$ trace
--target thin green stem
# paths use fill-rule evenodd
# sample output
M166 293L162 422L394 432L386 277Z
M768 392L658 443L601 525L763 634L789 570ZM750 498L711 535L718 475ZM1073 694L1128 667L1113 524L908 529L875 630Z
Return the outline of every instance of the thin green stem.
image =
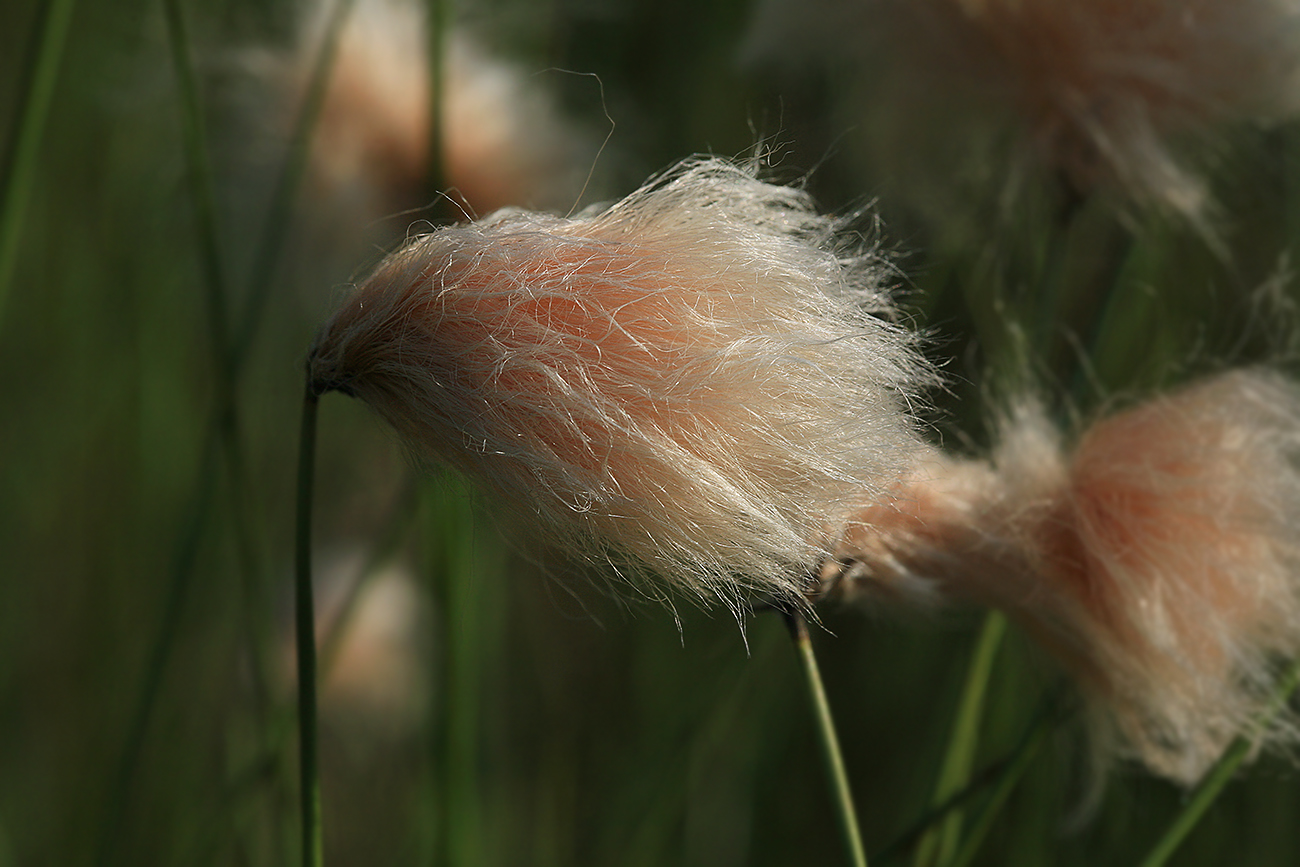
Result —
M216 378L216 424L225 456L232 496L236 541L254 659L254 688L259 706L266 704L267 643L258 624L258 601L264 562L254 528L262 526L259 507L249 486L240 433L240 416L236 396L233 366L228 352L230 341L229 287L225 270L217 211L214 175L209 154L198 81L189 34L179 0L163 0L163 8L181 112L182 149L186 158L196 234L202 268L213 371Z
M1255 747L1256 741L1288 703L1292 695L1300 685L1300 660L1296 660L1282 676L1267 708L1260 716L1250 732L1236 738L1193 792L1184 807L1142 862L1140 867L1161 867L1177 849L1199 821Z
M306 96L297 118L284 163L273 192L265 227L254 255L248 290L249 298L236 327L230 351L232 378L236 377L256 336L291 221L290 217L306 170L312 140L325 98L340 38L356 0L339 0L330 19L321 49L314 65Z
M1006 631L1006 618L998 612L991 612L985 617L967 673L944 760L936 784L930 806L942 804L965 786L969 780L979 742L980 723L983 717L984 700L996 656ZM961 836L963 818L960 811L954 811L922 837L912 863L917 866L947 863L958 846Z
M117 847L132 784L138 770L151 715L162 686L171 651L176 641L185 605L188 598L205 526L208 521L217 481L216 471L218 440L215 428L210 427L203 450L200 475L173 560L159 631L151 644L143 678L143 684L128 727L126 740L107 794L107 804L97 852L97 865L110 865L118 862Z
M817 719L824 756L833 786L833 796L845 841L854 867L867 867L867 860L858 824L854 802L833 720L805 619L801 612L795 611L787 614L787 622L803 665L813 709Z
M295 559L296 636L297 648L299 729L300 737L300 783L302 838L302 864L306 867L319 867L323 864L321 808L318 761L318 730L316 684L316 643L311 561L311 520L318 397L309 382L305 392L301 426L296 508Z
M970 829L952 859L946 863L946 867L966 867L974 858L992 826L993 822L1052 730L1059 713L1059 699L1055 695L1028 731L1007 763L985 805L975 817Z
M489 863L492 849L491 816L483 797L481 762L484 731L483 696L491 680L498 643L493 640L499 629L500 608L492 603L490 595L503 568L500 548L478 544L468 487L462 478L451 475L429 492L426 502L430 507L429 560L437 610L440 616L438 661L441 710L431 730L436 781L434 821L435 845L432 861L434 865L463 865Z
M241 561L246 572L260 562L248 528L258 522L248 516L251 505L239 439L235 386L265 308L265 297L287 230L289 213L305 168L306 156L343 25L355 0L339 0L326 40L313 71L312 81L273 199L250 281L253 298L231 335L210 168L206 154L196 82L183 19L174 0L163 3L183 113L184 148L190 168L200 246L207 286L209 314L218 380L214 418L203 448L195 494L187 511L186 530L174 556L164 622L151 646L144 679L110 796L99 853L99 864L110 864L116 856L116 839L127 800L125 795L138 764L148 726L178 634L177 623L189 595L201 538L213 511L220 452L225 450L237 507ZM0 220L7 220L13 212L5 180L5 203ZM46 7L48 17L59 6L71 7L71 0L55 0ZM20 124L20 139L28 123ZM266 656L255 649L255 657Z
M2 315L13 277L26 210L36 178L36 165L40 152L46 121L52 104L75 0L49 0L43 8L30 44L34 46L25 74L15 123L5 162L0 172L0 315Z
M230 387L225 355L228 342L229 315L226 304L226 283L220 245L212 170L207 151L203 118L198 91L198 85L184 16L177 0L162 0L174 73L176 77L182 116L183 149L190 177L191 196L204 275L206 301L208 306L208 325L211 331L216 374L220 377L221 403L229 403Z
M878 863L901 859L902 853L914 849L920 839L932 828L952 813L965 807L985 789L999 781L1010 760L1009 756L993 763L986 768L963 789L941 803L930 808L915 821L912 826L884 848L872 855L872 861Z

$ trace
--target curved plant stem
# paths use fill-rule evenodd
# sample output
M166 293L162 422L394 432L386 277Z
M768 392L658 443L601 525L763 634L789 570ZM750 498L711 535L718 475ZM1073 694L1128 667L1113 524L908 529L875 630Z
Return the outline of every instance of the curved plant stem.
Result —
M40 153L44 130L61 66L62 57L75 0L51 0L45 3L31 41L33 49L26 69L16 119L4 164L0 169L0 314L2 314L16 262L27 203L35 182L35 166Z
M846 845L854 867L867 867L867 860L857 820L854 803L837 736L804 616L798 611L786 614L787 623L801 659L807 680L810 697L817 720L825 759L832 781L834 799Z
M233 377L237 377L243 361L247 358L263 316L277 268L288 234L295 202L305 174L312 141L328 88L339 43L356 0L338 0L329 20L323 43L313 67L304 101L297 117L287 153L273 192L266 223L253 257L246 305L233 330L229 361Z
M968 832L961 842L961 846L950 861L946 862L946 867L965 867L974 859L1005 802L1021 779L1050 733L1060 713L1057 697L1053 696L1044 710L1025 735L1004 767L986 803L976 815Z
M186 530L174 556L163 625L152 644L143 685L136 704L110 800L99 850L99 864L109 864L116 856L115 836L127 803L124 794L138 763L149 721L161 688L164 672L177 638L176 622L187 603L203 531L211 518L222 449L226 452L241 514L248 509L247 488L239 444L235 394L237 383L265 309L266 292L285 242L293 204L302 181L307 153L334 60L338 40L355 0L338 0L328 34L313 69L308 98L298 118L293 139L281 171L250 278L250 300L237 323L231 323L224 288L226 282L219 252L210 163L205 150L199 101L190 48L177 3L163 3L182 105L184 148L190 169L202 258L218 380L214 417L204 444L195 491L187 512ZM247 529L257 521L247 518L237 523L245 572L253 557ZM0 224L12 217L15 206L5 179ZM66 16L73 0L55 0L46 6L48 18L60 7ZM31 136L36 128L23 114L17 136ZM44 30L44 45L56 37ZM44 70L52 61L41 60ZM15 173L12 162L5 171Z
M299 726L300 738L300 782L302 837L302 864L306 867L319 867L323 864L318 757L315 624L311 564L311 516L318 396L308 382L304 399L301 428L296 507L295 560L295 588Z
M1291 696L1300 685L1300 660L1296 660L1280 679L1269 706L1256 722L1251 732L1240 736L1231 744L1215 765L1192 793L1183 809L1141 863L1141 867L1161 867L1181 844L1255 747L1257 738L1286 706Z
M931 806L943 804L965 787L969 781L979 741L980 722L983 716L984 700L997 652L1006 631L1006 618L998 612L991 612L985 617L968 670L944 761L934 791ZM951 858L961 838L962 816L960 811L953 811L938 825L930 829L920 841L913 863L917 865L944 864Z

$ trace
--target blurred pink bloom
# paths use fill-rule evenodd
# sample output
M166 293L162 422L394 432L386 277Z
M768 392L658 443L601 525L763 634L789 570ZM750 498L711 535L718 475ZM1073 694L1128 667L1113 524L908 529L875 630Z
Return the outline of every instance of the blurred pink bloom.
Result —
M414 0L359 0L345 25L311 151L310 175L319 192L343 207L357 209L364 222L430 202L430 79L424 5ZM574 204L600 144L563 118L544 80L486 52L463 28L443 33L442 151L444 183L455 200L480 213L511 204L567 209ZM308 2L297 45L291 53L269 62L273 80L282 90L281 116L289 119L302 99L333 4Z
M863 79L846 88L865 110L893 114L883 124L953 141L953 153L971 131L959 124L976 112L1002 109L1018 118L1025 147L1082 193L1104 185L1140 203L1168 209L1207 229L1207 184L1185 159L1183 144L1211 141L1226 125L1243 121L1275 121L1292 116L1300 105L1300 4L1293 0L860 0L819 4L816 14L800 4L772 0L762 6L750 37L750 55L812 61ZM892 146L908 148L906 137Z

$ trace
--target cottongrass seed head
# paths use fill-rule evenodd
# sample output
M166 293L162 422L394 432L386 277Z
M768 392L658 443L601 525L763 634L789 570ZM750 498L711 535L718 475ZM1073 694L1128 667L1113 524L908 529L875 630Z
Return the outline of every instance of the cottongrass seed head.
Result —
M882 589L959 598L1003 609L1054 654L1080 683L1087 698L1094 753L1103 765L1114 757L1135 759L1162 776L1189 786L1200 778L1228 744L1269 706L1279 665L1300 651L1300 389L1274 373L1250 370L1223 374L1102 419L1086 430L1071 451L1035 400L1023 400L1006 415L990 461L926 455L889 498L868 503L848 525L837 554L822 572L848 596L879 596ZM1275 743L1295 735L1290 721L1269 733Z
M907 405L930 376L906 330L894 324L879 261L834 218L818 214L803 191L758 180L754 166L701 157L683 163L613 205L566 218L512 209L415 237L383 261L322 329L310 354L309 375L316 391L338 389L362 399L393 426L412 454L460 469L557 544L619 566L630 576L657 574L671 591L742 608L753 595L801 599L828 537L855 504L891 485L920 444Z
M341 31L309 153L308 174L316 193L357 219L376 220L427 202L432 132L439 131L439 167L455 201L481 213L521 201L540 208L567 205L582 187L600 140L564 116L550 80L492 53L467 27L454 25L441 34L439 124L433 124L426 4L413 0L357 0ZM262 127L277 129L296 116L308 90L315 65L336 8L334 2L303 0L295 45L286 50L256 54L252 65L263 73L278 98L263 105Z
M751 61L827 65L842 92L864 112L879 117L905 149L924 145L916 138L966 141L982 112L992 120L1011 119L1020 130L1018 152L1062 175L1079 194L1105 187L1136 203L1176 214L1209 233L1213 223L1207 184L1188 158L1193 150L1203 158L1228 124L1286 120L1300 108L1300 2L1290 0L825 0L811 16L805 4L768 0L760 6L747 41ZM866 127L887 140L895 137L867 123Z

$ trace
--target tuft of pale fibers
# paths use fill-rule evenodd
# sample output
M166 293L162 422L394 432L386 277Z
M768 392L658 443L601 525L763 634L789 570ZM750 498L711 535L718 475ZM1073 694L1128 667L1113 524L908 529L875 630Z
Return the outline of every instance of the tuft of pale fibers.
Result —
M860 117L862 129L888 149L879 155L890 167L929 147L946 160L969 158L969 141L990 136L1004 144L998 130L1006 125L1018 143L1013 159L1060 173L1079 194L1105 188L1138 205L1165 210L1213 237L1216 226L1211 191L1203 172L1231 126L1279 123L1294 117L1300 105L1300 3L1295 0L819 0L810 11L808 1L765 0L759 4L746 41L748 58L824 68L833 74L843 118ZM929 167L950 185L964 173L981 174L989 167L974 161L955 174L945 162Z
M885 492L921 446L906 406L931 375L907 331L894 324L879 261L859 244L846 243L841 220L818 214L801 190L759 181L752 166L703 157L685 162L609 207L567 218L507 209L475 222L416 236L384 260L323 327L310 354L309 375L318 392L336 388L362 399L393 426L414 455L453 466L485 487L552 541L589 556L647 568L675 591L736 607L755 595L802 600L828 534L865 495Z
M491 51L470 27L450 22L440 30L439 116L433 124L427 5L419 0L355 0L339 38L308 157L307 181L322 205L347 213L350 226L382 219L425 203L431 168L440 174L452 198L472 212L485 213L507 204L526 203L535 207L565 207L580 193L601 139L562 113L553 83ZM246 110L250 132L263 137L269 131L286 135L308 92L314 64L328 32L337 4L323 0L300 0L291 46L243 50L240 65L261 79L259 91L271 94ZM437 149L441 165L430 166L432 133L441 135Z
M846 238L846 221L818 214L803 191L758 180L753 166L702 157L684 163L616 203L568 218L514 210L414 237L377 267L322 328L308 358L313 391L340 390L364 401L390 423L416 458L455 466L558 546L622 569L628 577L657 576L669 591L741 609L758 596L796 605L818 593L929 603L952 598L1004 609L1073 673L1087 695L1097 753L1137 759L1159 775L1190 785L1268 701L1277 663L1300 652L1300 545L1300 387L1259 369L1225 374L1101 419L1070 446L1030 397L1012 404L989 460L959 459L921 442L909 404L933 377L907 331L894 324L879 260ZM1287 724L1271 730L1276 740L1294 733Z
M1005 610L1073 672L1090 701L1091 730L1099 754L1136 759L1155 772L1183 784L1193 784L1269 702L1278 665L1300 652L1300 403L1300 387L1265 371L1239 371L1221 375L1101 420L1087 430L1070 452L1035 401L1024 400L1007 415L990 461L960 460L931 452L888 498L869 502L850 524L822 575L848 596L879 595L882 588L958 597ZM1270 732L1275 742L1295 734L1288 723Z

